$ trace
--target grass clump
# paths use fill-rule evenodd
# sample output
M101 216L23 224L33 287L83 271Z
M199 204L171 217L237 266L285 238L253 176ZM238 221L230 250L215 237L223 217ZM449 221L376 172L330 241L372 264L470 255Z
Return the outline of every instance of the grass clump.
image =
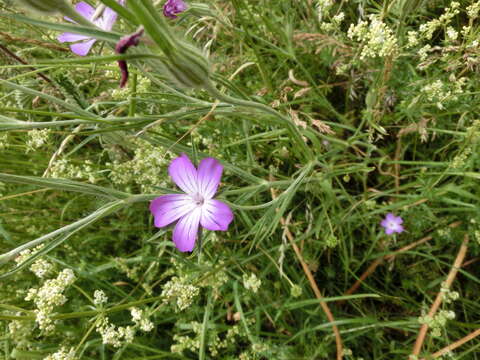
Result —
M354 2L234 0L192 3L174 19L163 17L161 1L127 1L124 8L113 0L87 1L91 6L110 5L119 15L112 32L66 22L61 16L32 13L10 0L0 0L0 282L0 355L7 359L382 359L477 358L479 277L476 271L480 240L478 143L480 130L477 69L480 63L479 25L480 2L358 1ZM179 252L173 244L171 228L155 229L148 205L157 196L178 192L168 174L169 163L184 152L196 163L209 156L220 160L225 170L217 197L231 207L235 217L227 232L204 231L192 254ZM66 31L98 39L86 58L77 56L56 37ZM114 50L118 41L141 27L146 31L139 44L118 55ZM402 217L405 231L388 236L380 223L390 213ZM127 62L130 77L126 87L119 88L118 60Z

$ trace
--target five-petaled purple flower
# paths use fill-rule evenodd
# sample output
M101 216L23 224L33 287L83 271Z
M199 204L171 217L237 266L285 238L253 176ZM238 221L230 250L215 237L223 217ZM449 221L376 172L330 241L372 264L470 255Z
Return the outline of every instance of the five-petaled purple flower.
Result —
M212 199L217 190L224 167L214 158L206 158L200 161L197 170L186 154L182 154L171 162L168 171L171 178L186 194L169 194L158 197L151 202L150 209L154 217L154 225L159 228L164 227L178 220L173 232L173 240L177 248L183 252L189 252L193 250L198 233L199 225L209 230L215 230L226 231L233 218L233 214L229 206L218 200Z
M388 236L394 233L401 233L404 231L404 227L401 224L403 223L403 219L399 216L398 217L391 213L388 213L385 218L381 222L381 226L385 228L385 232Z
M187 7L186 3L182 0L167 0L167 1L164 5L163 9L163 13L165 16L173 19L178 17L176 15L186 10L188 8Z
M94 18L96 10L87 3L82 1L76 5L76 11L85 18L90 21L103 30L107 31L111 30L117 18L117 13L108 7L104 10L102 15L95 19ZM86 56L96 41L96 39L88 36L67 32L65 32L58 37L59 42L71 42L70 49L76 54L82 56ZM118 2L123 6L125 1L126 0L119 0ZM72 19L66 18L69 22L74 22Z

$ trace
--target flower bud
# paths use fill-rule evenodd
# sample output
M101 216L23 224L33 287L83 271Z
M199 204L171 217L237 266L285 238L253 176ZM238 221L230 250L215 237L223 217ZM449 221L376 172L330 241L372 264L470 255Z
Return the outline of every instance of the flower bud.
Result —
M21 4L30 9L39 13L44 14L53 14L58 12L64 7L70 5L64 0L19 0Z
M174 19L177 18L177 14L184 12L187 8L187 4L182 0L168 0L165 4L163 8L163 12L164 16Z
M179 41L175 49L167 56L169 61L165 61L164 63L174 80L178 81L182 85L187 87L200 88L209 82L210 68L208 61L202 53L195 47L183 41Z
M144 32L143 27L140 27L135 33L122 37L115 47L115 52L119 54L124 54L130 47L134 46L138 46L140 39ZM120 88L123 88L126 84L128 80L129 75L127 62L124 60L119 60L118 63L121 71L122 77L120 83Z

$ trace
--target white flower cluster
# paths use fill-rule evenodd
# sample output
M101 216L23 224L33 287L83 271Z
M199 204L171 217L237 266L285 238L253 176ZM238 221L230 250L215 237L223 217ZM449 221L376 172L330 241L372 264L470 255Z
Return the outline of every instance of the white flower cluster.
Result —
M105 291L99 290L95 290L94 293L94 301L93 299L94 305L99 306L106 304L108 302L108 298L104 292Z
M172 302L172 300L176 301L177 310L181 311L189 307L192 303L195 297L199 296L199 288L190 284L187 284L185 279L177 277L173 277L172 279L165 284L161 294L164 303Z
M77 360L77 358L75 355L75 351L73 347L69 350L68 350L64 347L62 347L56 352L45 357L44 360Z
M415 46L419 44L420 42L419 35L417 31L408 31L407 36L407 48L410 48Z
M27 148L26 151L28 152L33 151L41 147L47 143L49 142L51 131L50 129L43 129L41 130L35 129L33 130L28 131L26 144Z
M46 280L41 288L30 288L25 299L27 301L33 301L36 307L35 311L36 317L36 321L40 329L46 332L51 332L55 328L51 316L55 307L63 305L67 300L64 294L63 294L67 287L73 284L76 278L72 270L70 269L65 269L54 279Z
M51 263L43 259L38 259L40 260L36 260L30 267L30 270L39 278L44 278L48 276L54 269L54 265Z
M446 304L452 303L452 302L457 300L460 296L458 292L454 291L449 290L451 289L444 288L442 285L441 291L444 303L448 303Z
M156 186L167 187L167 178L163 178L158 175L164 173L173 155L172 153L166 152L163 148L159 148L154 146L148 142L140 139L132 140L136 146L133 159L129 161L121 163L117 161L110 165L111 169L110 177L114 183L123 185L134 184L139 184L144 192L154 192Z
M208 328L208 336L209 340L208 345L208 349L212 357L217 357L222 349L225 349L232 345L236 344L236 337L244 338L248 338L243 326L237 324L230 327L221 337L216 328ZM178 335L174 335L173 339L175 343L171 347L171 353L181 353L186 350L193 351L200 349L200 340L202 333L202 324L198 322L194 321L188 324L188 326L194 332L194 337ZM254 319L246 319L247 326L254 324ZM185 328L187 324L181 324L181 328Z
M215 269L212 263L208 261L204 261L202 265L209 269L212 269L211 275L207 277L198 282L198 286L203 287L210 287L217 290L228 281L228 276L224 269L224 262L220 261ZM214 237L216 238L215 233L213 233ZM209 237L212 238L212 236ZM214 241L216 240L211 240Z
M117 327L109 321L109 317L105 316L97 323L96 328L97 332L101 335L103 344L107 345L111 345L116 348L120 347L125 343L131 343L134 339L136 333L136 329L139 328L145 332L149 332L153 330L154 326L145 313L141 309L135 308L130 309L133 323L134 322L136 326Z
M30 338L33 332L34 322L30 321L17 320L13 320L8 323L8 330L9 338L15 346L15 348L23 349L28 347L30 344ZM24 314L20 312L14 314L17 316L20 316Z
M392 55L398 50L397 41L392 30L375 15L370 15L367 22L362 20L356 25L350 24L347 35L350 39L359 41L362 45L362 50L359 58L363 60L368 58L385 57Z
M121 101L124 100L128 99L130 93L130 89L127 87L123 87L125 88L116 88L111 91L111 95L113 100Z
M127 259L118 257L114 259L117 269L126 275L129 279L139 282L140 280L139 272L142 271L140 267L133 266L135 267L130 268L127 263Z
M429 101L435 103L439 109L443 109L443 103L451 96L451 92L446 90L444 85L441 80L437 80L425 86L420 90L426 97Z
M60 159L56 160L50 170L49 177L55 178L78 179L87 179L91 184L96 182L95 172L92 160L86 160L82 166L78 166L70 163L67 159Z
M8 133L6 132L1 134L0 135L0 150L3 150L8 148L9 146L8 137Z
M422 37L430 40L432 37L434 32L439 28L443 26L447 26L452 20L460 11L460 3L456 1L453 1L450 7L445 8L445 12L438 19L434 19L420 26L419 31Z
M468 146L467 146L455 156L449 164L450 168L455 169L460 169L464 167L467 162L470 158L472 153L472 148Z
M150 320L143 310L136 308L132 308L130 309L133 322L143 331L145 332L149 332L153 330L154 326L154 325Z
M480 120L475 120L466 130L467 135L466 138L465 146L453 159L450 164L451 169L459 169L463 168L470 158L475 149L476 145L480 140Z
M198 338L192 338L188 336L173 335L173 339L174 343L171 347L170 349L172 353L181 353L187 349L191 351L199 350L200 346L200 339Z
M316 8L319 21L320 23L327 16L329 15L329 11L332 6L334 5L334 1L332 0L318 0L317 3Z
M269 356L275 355L272 353L272 349L268 344L260 342L256 342L251 345L250 349L246 351L241 353L239 356L239 360L256 360L260 358L264 358L264 356L271 355Z
M478 17L480 10L480 1L478 1L474 3L466 8L468 16L472 19L474 19Z
M38 278L43 279L50 275L54 270L54 265L44 259L40 258L34 262L29 268ZM42 249L44 245L39 245L32 250L28 249L24 250L15 258L15 263L20 264L27 260L34 254Z
M432 50L432 48L430 44L428 44L423 47L419 49L418 54L421 62L426 61L430 53ZM421 65L420 64L419 68L424 68L427 66Z
M468 142L474 145L477 144L480 140L480 119L479 121L478 119L473 121L471 126L469 126L466 130Z
M452 20L460 11L460 4L454 0L451 4L451 6L446 8L444 13L438 19L434 19L420 26L418 31L409 31L407 34L407 48L411 48L420 44L422 40L431 40L434 32L440 28L445 28L445 34L446 40L451 42L458 39L459 33L452 26L448 26ZM421 49L419 54L421 61L425 61L428 54L432 49L431 45L427 44Z
M111 93L112 98L115 100L124 100L128 99L131 92L131 90L127 87L123 87L125 88L115 88ZM151 85L151 83L150 79L143 77L138 77L137 79L136 92L140 94L148 92L149 89ZM119 76L115 74L113 75L116 79Z
M455 312L446 310L440 310L433 318L427 315L422 316L418 319L420 324L426 324L430 327L432 336L437 337L441 336L441 331L445 326L448 320L452 320L456 318Z
M479 244L480 246L480 230L476 230L474 233L474 237L478 245Z
M109 318L105 316L97 323L96 327L96 331L101 335L102 339L102 343L106 345L111 345L116 348L120 347L124 343L131 343L133 340L135 335L135 331L134 327L130 326L124 327L117 327L113 324L109 322Z
M345 13L343 12L339 12L339 13L335 15L331 18L331 22L321 22L320 27L321 30L327 33L332 32L337 29L338 30L345 17Z
M452 78L455 84L453 88L449 89L441 80L437 80L429 84L424 86L421 91L426 97L428 101L436 104L439 109L444 109L444 104L448 102L455 101L459 98L456 96L464 92L463 88L467 82L467 78L462 78L458 79Z
M255 274L251 272L250 276L246 276L248 275L246 274L243 275L243 283L244 287L248 290L250 290L254 293L257 293L261 285L261 280L257 278Z
M454 41L458 39L458 33L453 27L449 26L446 31L446 36L447 40L452 41Z

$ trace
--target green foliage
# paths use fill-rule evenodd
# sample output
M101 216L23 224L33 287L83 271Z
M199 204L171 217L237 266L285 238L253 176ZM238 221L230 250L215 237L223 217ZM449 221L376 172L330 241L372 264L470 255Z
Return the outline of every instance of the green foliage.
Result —
M176 20L162 18L162 1L130 0L123 9L112 0L98 1L117 9L120 16L112 32L62 21L62 17L30 14L8 0L0 0L0 254L0 355L7 359L332 359L336 357L335 336L288 238L291 234L336 320L343 342L345 359L407 359L422 323L431 326L420 356L429 356L478 328L480 278L474 269L480 252L479 127L479 1L313 1L219 0L194 3ZM192 254L178 253L171 240L171 228L155 229L148 207L150 199L176 191L166 171L171 160L184 151L197 162L208 155L220 159L225 169L218 197L232 206L236 217L227 232L206 232ZM88 57L77 57L55 39L64 30L99 39ZM430 235L430 239L388 260L367 277L355 294L346 293L373 261ZM466 262L449 290L442 286L466 233L470 238ZM140 45L121 55L113 53L116 42L142 24L147 32ZM379 223L389 211L403 218L406 231L393 237L386 236ZM476 359L477 339L454 350L455 358ZM131 78L126 88L118 89L120 74L115 61L127 59ZM434 319L426 315L437 293L444 291L442 306Z

